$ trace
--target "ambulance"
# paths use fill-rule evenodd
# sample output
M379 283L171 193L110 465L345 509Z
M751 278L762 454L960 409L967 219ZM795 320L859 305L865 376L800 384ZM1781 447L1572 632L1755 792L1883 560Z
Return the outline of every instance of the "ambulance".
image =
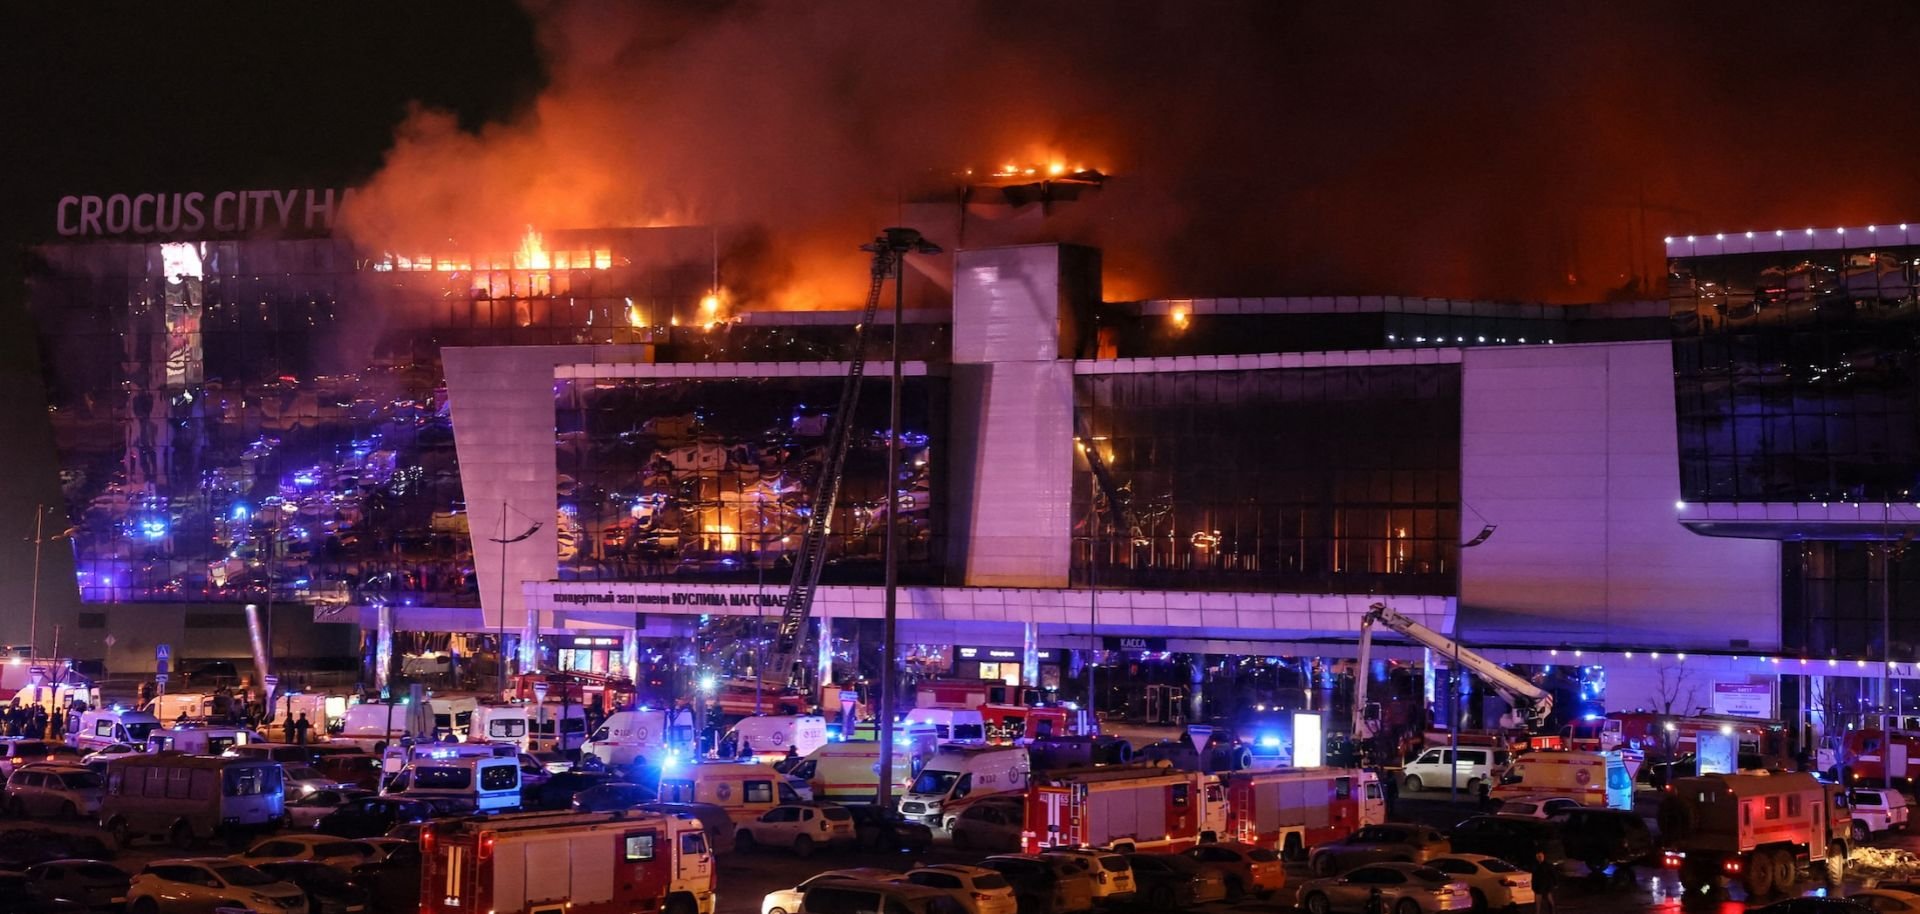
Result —
M737 822L758 816L780 804L802 802L811 798L795 787L797 783L766 764L752 762L709 761L693 764L667 764L659 781L659 803L703 803L721 807Z
M1588 806L1629 810L1633 808L1633 780L1620 750L1603 751L1537 751L1519 754L1491 790L1491 798L1496 801L1546 794L1571 797Z
M773 715L745 717L720 739L719 753L722 758L754 759L771 762L784 759L791 748L804 757L827 743L825 718L817 715Z
M999 794L1015 794L1025 791L1030 781L1031 763L1027 749L1016 747L964 747L948 746L940 749L919 773L899 802L898 811L908 819L949 828L962 809L983 797Z
M613 712L586 740L581 754L595 758L608 768L626 768L664 765L670 759L692 757L696 735L694 716L690 710L640 709Z
M788 775L807 781L816 799L839 802L872 802L877 797L880 744L873 741L827 742L788 771ZM930 737L920 746L897 741L891 760L895 795L901 793L936 751Z

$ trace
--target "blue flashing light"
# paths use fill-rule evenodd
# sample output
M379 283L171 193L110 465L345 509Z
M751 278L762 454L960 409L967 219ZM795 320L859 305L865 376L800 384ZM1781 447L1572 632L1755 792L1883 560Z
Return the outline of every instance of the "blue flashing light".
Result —
M661 762L661 768L663 772L671 771L677 768L679 764L679 760L677 756L671 754Z
M315 474L309 471L303 471L295 474L293 478L295 485L304 488L311 487L317 484L317 478Z
M1581 718L1585 721L1591 722L1600 719L1600 715L1593 713L1587 713Z
M231 513L231 519L236 522L243 522L247 520L251 512L245 503L236 503L233 507Z
M150 540L157 540L166 537L168 533L168 524L166 520L158 518L148 518L140 521L139 528L144 537Z
M1260 737L1259 741L1259 745L1264 748L1278 748L1281 744L1280 738L1276 735L1268 734Z

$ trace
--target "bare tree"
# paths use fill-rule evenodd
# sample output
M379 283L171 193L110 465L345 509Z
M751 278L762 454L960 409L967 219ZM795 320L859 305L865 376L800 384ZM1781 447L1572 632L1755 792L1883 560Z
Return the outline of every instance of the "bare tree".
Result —
M1677 732L1672 722L1676 705L1680 707L1680 716L1692 715L1699 707L1699 687L1694 669L1668 664L1657 668L1654 696L1660 713L1658 738L1664 750L1664 758L1674 758L1677 739Z

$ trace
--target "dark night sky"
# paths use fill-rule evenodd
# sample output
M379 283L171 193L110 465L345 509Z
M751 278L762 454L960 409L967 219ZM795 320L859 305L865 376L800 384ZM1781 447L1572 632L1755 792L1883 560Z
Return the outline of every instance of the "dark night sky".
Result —
M406 136L381 186L386 216L439 232L488 217L451 198L484 194L503 225L679 218L765 225L770 236L817 239L836 252L877 226L874 205L923 177L1038 149L1092 158L1121 176L1110 207L1072 232L1104 246L1127 291L1159 295L1373 293L1591 300L1636 281L1657 290L1661 234L1920 219L1920 119L1913 116L1920 7L1911 3L1496 4L980 0L931 4L757 2L346 2L321 4L6 4L0 11L0 245L13 252L50 237L60 194L343 185L379 174L398 129ZM0 375L18 395L0 399L15 474L0 486L0 606L24 601L24 558L6 545L54 490L29 333L0 334ZM0 308L22 325L20 257L0 257ZM521 177L532 163L572 182L564 205Z

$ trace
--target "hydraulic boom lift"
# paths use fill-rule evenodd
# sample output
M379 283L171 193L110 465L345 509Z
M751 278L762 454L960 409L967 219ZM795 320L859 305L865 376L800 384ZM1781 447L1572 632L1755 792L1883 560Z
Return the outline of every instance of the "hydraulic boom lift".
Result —
M1353 709L1353 734L1356 739L1372 738L1378 721L1378 707L1368 705L1368 687L1373 628L1377 623L1429 649L1437 656L1450 657L1482 679L1515 708L1516 713L1524 717L1530 729L1539 730L1551 714L1554 702L1551 694L1525 678L1462 646L1457 642L1395 611L1383 603L1373 603L1361 621Z
M769 667L785 683L804 684L805 678L798 665L808 645L811 605L826 563L831 520L839 497L864 373L867 334L875 319L884 283L904 252L889 244L878 243L862 246L873 254L869 291L860 323L856 324L850 364L831 426L819 476L812 489L806 529L795 556L791 580ZM890 523L897 510L897 504L886 512Z

